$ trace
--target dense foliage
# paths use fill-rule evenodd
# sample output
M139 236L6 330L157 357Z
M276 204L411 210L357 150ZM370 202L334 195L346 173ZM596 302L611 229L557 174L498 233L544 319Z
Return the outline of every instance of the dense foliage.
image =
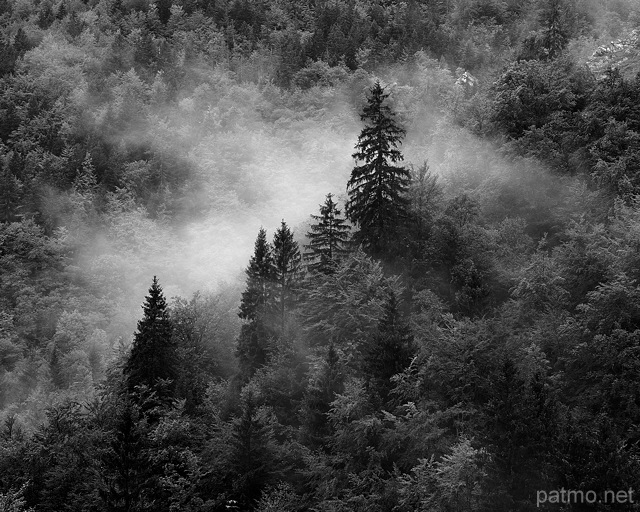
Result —
M635 0L411 0L406 2L195 0L0 0L0 511L420 511L639 510L637 503L539 502L540 491L637 491L640 462L640 41L640 8Z

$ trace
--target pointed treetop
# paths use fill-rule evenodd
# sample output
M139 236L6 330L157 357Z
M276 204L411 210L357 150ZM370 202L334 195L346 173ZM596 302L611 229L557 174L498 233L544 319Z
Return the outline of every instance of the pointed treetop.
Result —
M146 317L157 318L159 314L166 315L167 302L164 296L162 288L159 283L157 276L154 275L151 287L149 289L149 295L145 298L145 302L142 307Z
M310 243L305 246L304 258L308 263L308 269L312 272L330 273L336 266L341 257L346 254L350 228L346 223L345 219L340 217L341 212L333 200L333 196L330 192L326 197L324 204L320 205L320 215L310 215L317 223L310 226L310 230L307 234Z
M248 266L245 271L247 278L247 286L242 295L240 310L238 314L242 319L254 321L259 315L267 302L271 293L269 282L274 277L274 268L273 251L271 246L267 240L266 230L261 226L254 245L254 253L251 258Z
M158 280L154 275L151 287L143 305L144 317L138 321L137 331L134 335L134 340L128 360L124 368L129 393L136 393L141 386L156 390L159 396L166 398L172 397L174 384L162 385L161 381L172 383L176 377L176 365L177 358L172 336L173 332L173 325L167 310L167 303Z
M274 260L276 275L282 277L282 275L298 270L300 257L298 244L295 240L293 234L284 220L282 220L281 225L276 232L273 239Z
M407 216L408 203L407 192L410 181L410 174L407 168L395 165L404 159L398 148L406 131L395 122L393 112L384 102L388 95L377 81L371 89L367 104L360 118L366 123L358 138L353 157L359 165L354 167L347 185L349 197L346 210L349 218L359 229L354 238L372 255L390 254L396 245L398 235L397 231Z

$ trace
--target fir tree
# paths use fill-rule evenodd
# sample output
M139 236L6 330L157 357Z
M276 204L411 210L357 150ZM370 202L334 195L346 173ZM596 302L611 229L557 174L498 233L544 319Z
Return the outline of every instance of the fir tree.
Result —
M300 275L301 258L298 243L294 240L293 234L283 219L280 227L275 233L273 241L274 263L274 282L276 287L276 291L274 299L275 306L280 322L280 332L283 333L287 314L295 305Z
M128 391L133 394L138 392L139 387L144 386L156 391L160 398L170 397L172 392L172 385L170 381L174 381L176 377L176 355L172 340L173 326L167 310L167 304L161 288L155 275L151 288L143 306L144 316L138 323L131 352L124 369Z
M239 317L249 322L242 326L236 354L239 360L241 372L245 377L250 377L256 369L266 362L266 348L271 332L267 325L267 307L273 294L274 263L272 249L266 238L266 230L260 228L254 247L254 253L246 270L247 280L246 288L242 295Z
M361 120L366 123L358 139L353 157L363 163L354 167L347 186L349 197L347 208L347 214L350 220L358 225L359 229L355 237L371 255L384 254L391 249L396 231L406 214L408 202L406 195L410 179L409 171L404 167L393 165L403 160L403 156L398 149L405 132L395 121L391 109L383 103L389 95L385 93L380 83L376 82L370 91L368 102L361 115Z
M340 216L340 211L332 198L332 194L328 194L324 204L320 205L320 215L310 215L317 222L311 226L307 235L310 241L305 247L304 259L308 262L308 269L312 272L330 273L334 270L340 258L347 252L346 248L348 241L350 228Z

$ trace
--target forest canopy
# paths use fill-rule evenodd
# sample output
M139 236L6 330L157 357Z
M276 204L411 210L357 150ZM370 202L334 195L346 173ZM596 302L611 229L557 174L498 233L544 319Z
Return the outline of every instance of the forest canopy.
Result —
M0 0L0 510L21 511L426 511L638 510L634 500L604 502L606 493L640 491L640 287L640 7L635 0L254 1L246 0ZM572 502L550 499L559 489L575 491ZM578 501L590 492L602 501Z

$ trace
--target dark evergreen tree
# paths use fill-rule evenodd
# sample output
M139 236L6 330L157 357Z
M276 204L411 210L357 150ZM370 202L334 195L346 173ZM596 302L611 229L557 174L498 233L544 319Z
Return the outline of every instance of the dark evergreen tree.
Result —
M108 442L102 450L100 458L99 485L98 492L106 511L129 512L142 509L142 497L145 480L148 475L147 467L149 463L144 453L147 446L147 424L142 418L138 407L126 399L114 405L112 410L113 418L104 418L110 428Z
M8 159L4 162L0 162L0 221L9 222L16 220L16 214L20 205L19 201L21 196L22 184L19 179L15 177L11 171Z
M287 315L295 306L300 277L301 258L298 244L294 239L293 234L283 219L280 226L274 235L273 244L274 268L274 282L275 286L274 305L278 315L280 331L283 334L286 321Z
M485 409L488 413L489 425L488 433L494 459L495 468L501 473L499 477L501 484L505 486L512 500L511 507L519 510L527 502L534 489L548 488L554 485L553 453L554 443L557 438L557 418L555 401L549 392L547 380L537 372L531 377L530 382L526 382L519 373L513 360L507 356L492 379L493 388L490 400Z
M262 490L269 481L271 473L275 472L276 461L270 448L272 434L271 430L259 413L255 397L251 389L243 393L240 416L233 420L233 428L231 440L231 469L234 476L233 481L233 491L244 510L249 509L259 497Z
M155 275L152 284L143 306L144 316L138 323L131 352L124 369L128 391L135 394L140 387L144 386L158 393L159 398L170 398L173 390L172 382L176 377L176 354L172 339L173 326L167 308L166 300Z
M13 43L13 47L18 56L21 56L32 47L31 42L21 26L16 33Z
M17 53L14 48L10 42L5 42L0 40L0 77L8 74L13 72L14 70L17 57Z
M330 344L323 367L317 379L311 382L303 398L301 410L301 426L300 433L301 441L312 448L326 446L326 439L331 433L327 414L330 410L331 404L335 399L336 395L344 391L344 378L340 366L339 356L333 344Z
M56 388L60 389L64 388L66 383L62 371L59 352L57 345L54 342L54 345L49 365L50 369L52 383Z
M169 20L171 16L171 8L172 4L171 0L158 0L155 2L158 12L158 16L161 23L166 24Z
M334 270L341 257L346 254L350 228L340 216L341 213L333 199L332 194L328 194L324 204L320 205L320 215L310 215L317 222L311 226L307 236L309 240L309 244L305 246L304 258L307 262L307 268L312 272L330 273Z
M267 308L273 293L274 265L272 250L266 238L266 230L260 228L254 247L254 253L246 270L247 280L246 288L242 295L239 317L249 322L242 326L238 341L237 354L239 360L241 372L245 377L250 377L256 369L266 362L268 340L272 333L267 324Z
M65 5L63 1L59 6L56 13L56 19L61 20L63 20L67 14L67 10Z
M391 291L389 298L385 306L384 316L379 322L377 331L370 343L363 348L363 372L367 380L369 389L373 397L383 403L387 402L393 384L390 380L392 376L401 372L409 365L412 352L413 337L409 328L403 320L399 308L398 300L395 292Z
M47 29L55 20L55 16L52 9L51 5L48 3L44 3L41 8L39 12L37 22L38 26L42 29Z
M567 13L563 0L542 0L539 16L543 31L542 36L542 46L546 57L552 59L558 56L569 40Z
M11 14L13 10L11 3L7 0L0 0L0 16L2 16L5 14Z
M274 267L272 249L266 238L266 231L262 228L260 228L254 247L254 253L245 272L247 276L247 286L245 290L242 294L239 316L244 320L253 321L264 313L264 309L271 295L271 284L274 274Z
M363 164L355 166L347 185L349 199L346 210L350 220L358 225L359 230L354 237L373 255L379 255L387 253L391 250L396 231L405 217L408 205L406 194L410 180L410 174L407 168L394 165L404 159L398 148L406 131L394 121L394 115L389 106L384 104L389 95L384 90L380 83L376 83L370 90L368 100L360 119L366 123L358 139L353 157Z
M67 32L74 38L79 36L82 32L85 27L84 22L80 20L75 12L72 12L67 23Z

